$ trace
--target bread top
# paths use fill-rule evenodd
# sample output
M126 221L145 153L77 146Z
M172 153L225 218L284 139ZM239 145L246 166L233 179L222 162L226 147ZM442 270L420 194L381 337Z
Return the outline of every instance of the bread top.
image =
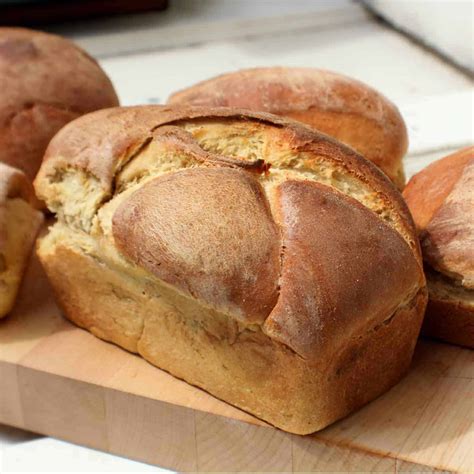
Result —
M34 192L31 184L23 173L19 170L4 164L0 163L0 256L1 254L7 238L6 217L6 205L8 200L11 199L19 198L29 203L34 202Z
M64 124L85 113L99 109L118 105L118 99L111 82L95 60L70 41L55 35L21 28L5 28L0 28L0 161L21 169L32 179L40 165L43 154L50 139Z
M435 270L442 273L468 289L474 289L474 147L468 147L433 163L420 172L411 179L404 192L404 196L409 206L420 234L425 261Z
M38 195L58 217L60 224L77 234L91 236L101 250L94 250L89 242L87 252L97 251L107 263L137 279L155 279L246 327L261 331L311 361L343 344L345 340L382 322L407 301L425 284L415 230L404 201L387 178L377 168L348 147L297 122L266 114L233 109L146 106L103 110L84 116L66 126L50 143L35 184Z
M294 68L273 67L243 70L218 76L185 89L170 96L168 104L186 104L198 106L218 106L239 107L282 115L304 122L316 129L335 137L358 151L364 156L381 168L398 187L403 187L404 179L401 161L407 149L408 141L406 126L396 106L385 97L370 87L358 81L337 73L313 68Z

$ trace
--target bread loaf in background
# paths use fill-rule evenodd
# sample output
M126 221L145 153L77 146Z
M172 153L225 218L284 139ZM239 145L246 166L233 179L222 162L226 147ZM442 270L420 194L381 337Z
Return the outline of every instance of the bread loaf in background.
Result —
M297 122L267 114L223 108L145 106L104 110L79 118L62 129L51 142L35 182L37 194L57 216L57 222L39 243L38 254L68 319L102 338L139 354L157 366L282 429L301 435L319 430L375 398L396 383L409 367L427 299L419 247L411 217L400 194L377 168L348 147Z
M0 161L21 170L33 181L48 143L57 131L68 122L85 113L99 109L118 105L118 99L111 82L95 60L70 41L55 35L21 28L0 28Z
M425 334L452 343L474 348L474 147L469 147L433 163L412 178L404 191L404 196L409 206L420 234L429 292L429 301L423 329Z
M35 238L43 219L42 213L34 208L31 203L34 199L33 189L30 182L21 171L0 163L0 319L7 315L12 309Z
M396 106L384 96L363 83L340 74L324 70L309 68L270 67L243 70L218 76L175 93L169 99L169 104L186 104L198 106L219 106L238 107L267 112L292 118L301 121L322 132L334 137L352 147L383 170L400 190L405 184L402 159L407 150L408 140L406 126Z

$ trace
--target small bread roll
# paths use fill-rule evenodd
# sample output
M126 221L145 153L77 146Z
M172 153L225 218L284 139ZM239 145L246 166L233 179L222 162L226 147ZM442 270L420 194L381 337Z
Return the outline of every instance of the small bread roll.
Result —
M474 348L474 147L469 147L446 157L430 165L412 178L404 191L404 196L412 213L420 235L429 290L429 302L423 328L425 334L451 343Z
M405 181L402 159L407 150L408 142L406 126L396 106L384 96L363 83L337 73L311 68L292 68L275 67L243 70L222 75L197 84L172 95L169 99L170 104L187 104L199 106L218 106L239 107L286 116L303 122L318 130L336 138L342 142L352 147L383 170L399 189L403 188Z
M31 205L34 198L32 186L24 174L20 171L0 163L0 318L6 316L13 307L27 261L38 230L43 220L43 214Z
M67 125L52 139L35 182L36 192L58 219L37 247L39 256L67 318L97 336L117 344L177 376L287 431L304 434L319 430L380 395L399 380L409 366L421 324L427 296L418 241L411 216L401 196L378 168L339 142L287 118L236 109L144 106L103 110L86 115Z
M70 41L55 35L26 29L0 27L0 161L23 171L32 181L39 167L47 145L56 132L68 122L85 113L99 109L118 105L118 99L111 82L95 60Z

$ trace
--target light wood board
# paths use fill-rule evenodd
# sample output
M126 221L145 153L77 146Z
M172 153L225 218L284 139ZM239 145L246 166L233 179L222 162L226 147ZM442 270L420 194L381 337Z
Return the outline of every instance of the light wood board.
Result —
M474 352L430 341L420 341L412 369L402 382L385 395L351 416L314 435L303 437L282 432L232 407L152 366L140 358L94 337L64 320L60 315L38 262L34 259L28 271L18 304L13 314L0 324L0 422L179 471L376 472L430 472L437 470L460 472L474 472L473 397Z

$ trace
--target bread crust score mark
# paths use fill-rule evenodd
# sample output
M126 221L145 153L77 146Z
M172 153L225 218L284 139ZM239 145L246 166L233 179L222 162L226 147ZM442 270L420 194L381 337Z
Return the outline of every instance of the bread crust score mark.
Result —
M405 124L396 106L384 96L362 82L334 72L312 68L269 67L242 70L225 74L203 81L171 95L168 104L178 105L242 107L252 110L267 112L298 120L337 139L353 148L382 169L400 190L405 183L402 161L408 147L408 136Z
M148 107L104 110L82 118L65 127L50 145L35 184L39 195L60 219L40 245L38 252L68 317L93 333L140 354L162 368L288 431L306 433L319 429L370 400L395 383L409 365L426 298L420 256L411 219L399 194L379 171L348 148L300 124L266 114L222 109ZM344 264L357 273L357 265L351 264L349 249L315 263L312 271L320 287L313 291L314 277L292 282L288 272L295 261L312 261L318 249L311 240L314 231L335 241L328 252L344 250L348 215L361 216L360 237L367 245L367 265L389 265L401 278L388 299L366 294L373 304L370 310L348 276L345 295L334 288L344 276ZM98 314L78 281L88 282L83 269L70 276L62 261L74 261L89 273L103 272L104 281L100 286L103 312ZM309 313L305 334L299 334L288 309L304 314L293 304L314 291L325 310L319 319ZM376 351L388 351L394 337L399 339L396 356L388 355L387 363L377 364ZM390 241L394 258L371 251L377 239ZM359 312L345 322L345 305L359 296ZM331 209L340 217L332 229L325 228L324 213ZM287 239L300 218L306 233ZM325 283L323 273L336 266L334 285ZM117 306L114 318L109 319L108 301ZM321 222L310 212L313 201L317 204ZM377 381L367 381L367 371L377 372ZM283 306L285 318L271 316ZM280 384L294 387L282 392ZM170 337L179 349L169 347ZM317 199L333 203L328 208ZM239 356L249 363L236 363Z

